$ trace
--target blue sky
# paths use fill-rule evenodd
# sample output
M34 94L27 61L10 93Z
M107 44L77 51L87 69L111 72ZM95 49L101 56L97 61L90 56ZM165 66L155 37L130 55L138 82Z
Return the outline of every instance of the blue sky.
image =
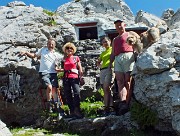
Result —
M160 17L162 15L163 11L169 8L175 9L173 10L176 11L180 8L180 0L124 0L126 3L130 8L134 14L135 15L140 10L142 10ZM61 5L68 2L73 1L71 0L21 0L23 1L27 4L25 5L33 4L33 5L42 7L49 10L54 11ZM0 6L6 6L7 3L13 1L11 0L0 0Z

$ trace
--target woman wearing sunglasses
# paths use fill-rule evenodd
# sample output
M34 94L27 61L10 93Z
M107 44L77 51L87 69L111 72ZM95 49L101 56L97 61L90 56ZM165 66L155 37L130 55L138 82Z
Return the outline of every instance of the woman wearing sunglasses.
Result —
M63 65L63 69L56 69L57 71L62 72L62 71L64 72L63 81L64 94L65 94L67 104L70 110L70 116L68 117L77 118L81 118L83 117L80 110L80 87L79 85L82 78L83 73L81 64L80 60L78 56L74 56L75 51L76 53L76 48L74 44L69 42L65 44L62 49L64 53Z

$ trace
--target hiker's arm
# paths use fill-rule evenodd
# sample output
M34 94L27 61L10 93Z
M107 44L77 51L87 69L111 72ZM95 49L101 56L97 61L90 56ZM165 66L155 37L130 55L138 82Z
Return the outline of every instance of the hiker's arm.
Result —
M101 59L99 57L96 63L96 64L100 69L101 65Z
M27 51L22 51L21 50L20 55L26 55L31 58L35 58L35 57L39 58L40 57L35 54L36 53L31 53Z
M55 65L55 70L58 72L64 72L64 69L60 68L56 66Z

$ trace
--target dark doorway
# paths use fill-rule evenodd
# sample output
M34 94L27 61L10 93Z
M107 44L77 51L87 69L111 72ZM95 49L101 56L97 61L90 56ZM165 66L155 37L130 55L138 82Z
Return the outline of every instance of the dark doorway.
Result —
M92 39L98 39L97 28L98 27L89 27L87 28L79 28L79 40Z

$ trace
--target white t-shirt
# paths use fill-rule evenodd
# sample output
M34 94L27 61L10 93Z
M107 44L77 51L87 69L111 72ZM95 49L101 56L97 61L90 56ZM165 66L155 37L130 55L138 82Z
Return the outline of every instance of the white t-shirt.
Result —
M63 58L63 56L58 53L54 51L51 52L47 47L42 47L36 54L36 55L41 57L40 60L40 65L39 72L52 73L57 73L55 70L55 61L58 61L56 60L61 61Z

